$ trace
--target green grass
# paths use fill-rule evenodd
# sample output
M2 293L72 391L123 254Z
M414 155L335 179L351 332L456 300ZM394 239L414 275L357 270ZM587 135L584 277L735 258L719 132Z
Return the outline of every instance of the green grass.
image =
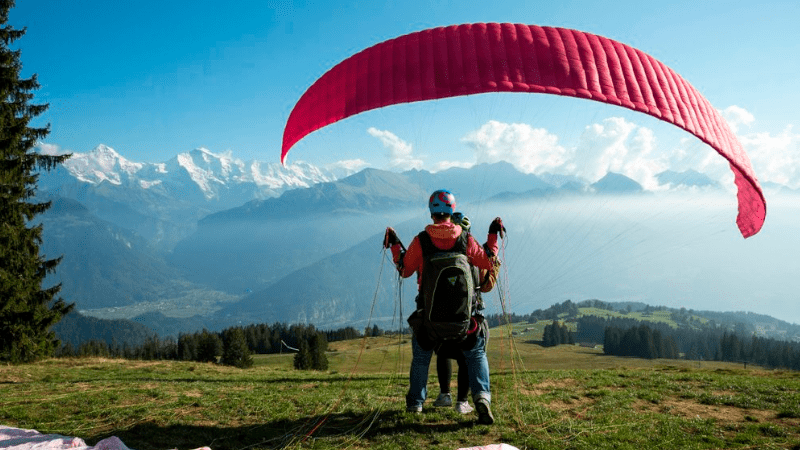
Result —
M213 449L312 448L436 448L449 449L504 442L522 449L800 448L800 374L727 364L607 357L597 350L567 345L546 349L519 341L514 352L496 329L489 346L496 423L491 426L476 425L474 415L460 416L450 408L433 408L429 402L421 416L403 411L410 353L408 341L386 337L332 343L328 372L299 372L292 369L292 355L258 355L255 367L245 370L200 363L75 359L49 360L30 365L0 367L0 424L84 438L90 445L112 435L120 437L129 447L140 450L209 446ZM430 376L429 396L438 395L435 375Z
M645 313L642 311L633 311L629 313L625 313L595 308L584 307L579 309L581 316L594 316L608 318L628 318L643 322L663 323L673 328L677 328L677 324L672 316L673 312L665 310L657 310L650 313ZM692 316L699 320L701 319L696 316ZM701 322L707 322L703 318Z

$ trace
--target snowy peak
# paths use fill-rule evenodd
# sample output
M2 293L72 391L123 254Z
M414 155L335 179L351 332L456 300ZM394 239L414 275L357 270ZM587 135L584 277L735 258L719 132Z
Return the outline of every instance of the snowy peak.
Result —
M59 169L59 181L55 180L56 173L43 172L42 184L63 184L70 177L81 183L97 186L105 182L118 187L150 191L157 190L164 194L179 193L183 196L197 196L205 201L229 203L234 207L250 200L277 196L287 189L309 187L320 182L334 181L336 177L331 173L304 162L297 162L285 167L277 163L267 163L256 161L245 162L232 156L230 152L216 153L201 147L178 155L163 163L147 163L133 162L125 158L112 148L102 144L88 153L74 153Z
M217 154L202 147L188 152L179 154L165 165L166 170L177 176L185 173L200 188L207 199L217 199L221 194L221 190L234 189L247 185L264 194L256 197L272 197L289 188L307 187L320 182L334 181L335 177L310 164L297 162L285 167L277 163L267 163L256 161L245 162L233 157L229 153Z
M182 172L187 174L193 183L198 186L203 193L205 197L210 199L217 197L217 189L220 185L224 186L229 179L231 168L231 160L220 155L215 154L204 148L199 148L188 152L179 154L167 163L166 170L172 174L172 179L176 176L180 177Z
M250 172L253 182L258 185L274 189L284 186L289 186L294 188L303 187L309 187L314 184L336 180L336 177L330 173L310 164L300 161L295 162L284 167L278 163L268 163L264 164L254 160L250 167Z
M112 148L101 144L89 153L74 153L63 165L74 177L81 181L92 184L98 184L105 181L118 185L122 184L146 165L132 162L124 158Z
M215 178L220 181L231 177L235 177L245 172L245 164L240 160L232 158L229 154L216 154L204 148L199 148L188 152L179 154L176 158L179 165L191 173L202 173L210 177Z
M70 158L50 171L39 171L38 189L44 194L55 195L79 201L100 218L137 233L168 248L193 231L196 221L207 214L241 206L251 201L278 197L287 190L310 187L317 183L337 180L333 174L309 164L298 162L286 167L276 162L271 164L255 161L244 162L232 156L230 152L216 153L203 147L177 154L164 162L154 163L131 162L109 146L101 145L87 153L73 153ZM56 150L43 146L36 151L48 154L57 154Z

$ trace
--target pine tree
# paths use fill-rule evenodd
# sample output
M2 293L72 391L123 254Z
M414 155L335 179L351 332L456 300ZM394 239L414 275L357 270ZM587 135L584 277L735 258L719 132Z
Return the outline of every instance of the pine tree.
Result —
M220 338L216 333L212 333L204 329L200 334L198 340L197 347L196 360L200 362L217 362L217 355L220 355L222 351L222 342Z
M618 328L609 326L604 329L604 354L609 355L619 355L621 351L620 347L621 345L622 331Z
M43 226L30 225L31 220L49 208L50 202L30 202L35 195L38 170L51 170L69 157L37 154L34 149L37 142L49 133L49 127L37 128L28 126L31 120L45 111L49 105L29 104L39 86L35 75L30 78L20 78L21 67L20 50L12 50L11 45L25 33L24 29L19 30L7 25L9 11L14 5L14 0L0 0L0 361L30 362L53 354L59 343L50 328L74 307L56 296L61 288L60 284L47 288L42 287L45 276L55 270L61 258L46 259L39 254Z
M565 344L570 344L570 333L568 328L565 323L558 325L558 345Z
M177 356L178 360L188 361L197 360L197 351L198 339L196 335L180 334L179 336L178 343Z
M299 338L298 352L294 357L294 365L295 369L302 370L307 370L311 369L312 365L312 358L309 344L308 340L304 337Z
M222 364L234 366L240 368L247 368L252 367L253 361L243 329L239 327L235 327L227 330L223 333L223 352L221 360Z
M311 368L314 370L328 370L328 360L325 353L327 349L327 339L324 333L317 333L310 338L309 343L311 359Z
M553 328L555 321L553 321L553 324L549 324L545 325L543 332L542 341L542 345L545 347L550 347L555 345L554 340L553 332Z

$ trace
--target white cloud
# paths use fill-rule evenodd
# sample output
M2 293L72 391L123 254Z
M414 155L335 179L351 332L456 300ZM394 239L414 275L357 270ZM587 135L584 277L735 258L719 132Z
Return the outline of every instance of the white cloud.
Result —
M62 150L61 147L55 144L40 143L36 146L39 150L39 153L45 155L62 155L70 152Z
M404 170L413 169L421 169L424 162L420 159L414 158L412 145L404 141L389 131L379 130L371 126L367 131L370 135L379 139L388 150L389 166L392 169L400 169Z
M509 162L522 172L540 174L545 172L578 176L593 182L601 178L610 171L623 174L637 181L647 189L658 189L658 184L654 176L667 167L663 159L653 157L656 141L652 131L617 117L613 117L586 127L576 148L566 148L558 144L558 137L544 129L524 124L508 124L490 120L479 129L466 135L462 140L473 149L477 163Z
M433 173L457 167L458 168L469 168L475 165L475 164L471 162L459 161L441 161L433 165L433 167L429 169Z
M539 173L555 171L566 163L569 151L558 144L558 137L542 128L535 128L527 124L509 124L491 120L478 129L467 134L461 140L471 147L475 155L476 163L493 163L501 161L509 162L525 173Z
M793 127L789 126L779 133L760 132L742 133L743 128L751 126L756 120L752 113L743 108L734 105L720 111L723 116L742 144L751 161L755 174L760 182L770 181L793 188L800 188L800 134L794 132ZM673 170L679 171L689 169L693 169L719 181L730 189L735 189L733 178L728 162L708 146L691 137L687 137L680 143L684 150L671 152L668 166Z
M336 169L343 169L355 171L358 171L370 165L369 163L362 159L353 159L349 160L344 160L338 161L327 166L327 168Z
M677 133L661 142L650 128L644 127L620 117L611 117L586 127L574 147L565 147L559 144L559 137L543 128L536 128L528 124L489 121L476 130L468 133L460 140L473 150L474 161L447 160L438 162L426 169L435 172L454 167L468 167L482 163L509 162L522 172L539 174L548 173L578 176L593 183L609 172L619 173L635 180L648 190L665 189L656 181L656 174L666 170L681 172L691 169L707 175L730 189L734 189L733 178L728 162L709 146L688 133ZM777 134L762 132L757 133L737 134L752 162L756 175L761 182L770 181L796 189L800 188L800 135L790 126ZM424 162L414 156L412 146L390 132L370 128L368 132L379 139L389 151L390 168L422 168ZM721 112L734 131L740 131L755 123L755 118L749 111L737 106L730 106Z
M794 132L792 126L788 126L780 134L774 135L764 132L747 134L739 138L751 160L757 178L761 181L769 181L777 183L793 188L800 188L800 134Z
M729 189L735 189L733 182L733 176L728 161L720 155L711 147L697 138L687 133L677 141L675 148L663 150L665 168L677 172L683 172L689 170L693 170L706 175Z
M325 166L325 168L335 174L339 178L345 177L353 174L371 165L367 161L360 159L352 159L350 160L342 160Z
M598 123L587 126L581 136L573 158L569 165L573 174L591 181L599 180L609 172L620 173L640 183L645 189L652 190L658 189L659 185L655 177L660 172L668 168L663 155L659 156L655 155L656 139L652 130L639 126L620 117L610 117Z
M721 111L723 117L734 132L737 133L742 125L748 126L753 123L755 119L753 115L745 109L735 105L733 105Z
M776 134L765 132L740 133L743 126L749 126L755 122L755 117L749 111L735 105L724 109L721 113L738 137L750 159L755 173L760 182L768 181L794 188L800 188L800 134L796 133L791 125ZM728 169L726 175L732 185L732 176ZM724 161L716 166L723 165L727 170L727 165Z

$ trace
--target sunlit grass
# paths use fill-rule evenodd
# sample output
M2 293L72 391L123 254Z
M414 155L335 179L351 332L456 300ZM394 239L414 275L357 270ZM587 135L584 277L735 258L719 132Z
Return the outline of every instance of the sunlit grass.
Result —
M421 416L404 412L410 350L406 337L382 337L331 343L328 372L300 372L292 369L292 354L256 356L256 366L248 370L189 362L143 362L96 359L50 360L31 365L0 367L0 424L81 437L91 444L115 434L130 447L140 450L209 446L214 449L275 448L455 448L503 442L522 448L792 448L800 443L800 373L772 371L732 364L608 357L596 349L565 345L549 349L519 342L514 348L496 332L489 345L496 425L476 425L474 415L461 416L450 408L433 408L429 402ZM432 398L439 392L433 372L428 389Z

